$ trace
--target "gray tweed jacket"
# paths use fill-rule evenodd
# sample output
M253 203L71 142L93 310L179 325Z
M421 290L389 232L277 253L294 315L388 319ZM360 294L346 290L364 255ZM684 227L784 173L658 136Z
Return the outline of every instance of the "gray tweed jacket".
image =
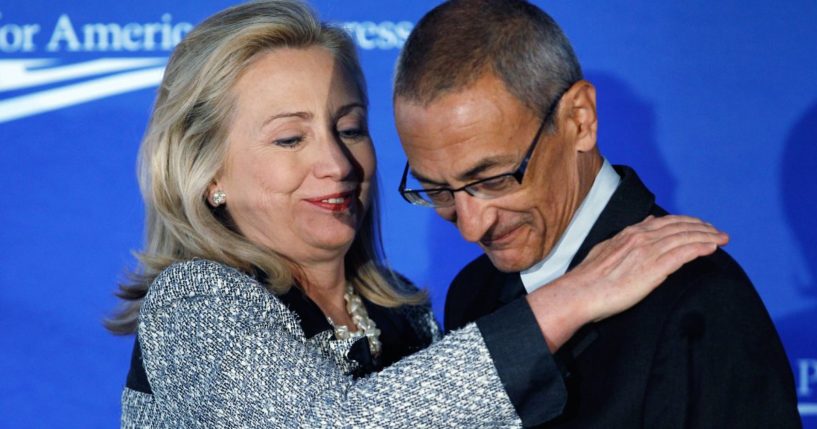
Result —
M143 304L138 331L145 369L153 391L152 395L125 388L122 397L122 427L183 427L305 428L342 427L412 428L423 427L519 427L522 423L506 390L478 327L473 323L442 338L431 314L418 315L418 323L424 324L435 341L429 348L407 357L378 373L357 380L348 375L355 365L344 357L352 342L334 340L329 332L306 340L295 314L251 277L218 263L199 259L174 264L161 273L151 286Z

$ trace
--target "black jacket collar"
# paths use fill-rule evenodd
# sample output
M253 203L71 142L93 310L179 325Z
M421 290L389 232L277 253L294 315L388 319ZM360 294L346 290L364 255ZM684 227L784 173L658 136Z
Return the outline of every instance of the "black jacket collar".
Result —
M650 214L654 209L655 198L638 177L634 170L628 167L618 165L614 167L621 178L621 182L572 260L568 269L572 269L582 261L583 261L593 246L613 236L628 226L638 223Z
M625 228L641 221L649 215L665 215L665 211L654 204L655 198L642 182L633 169L625 166L614 166L615 170L621 176L621 182L590 231L569 265L568 271L573 269L584 260L592 248L597 244L612 237ZM599 334L596 324L588 324L582 328L561 348L557 354L559 361L569 368L574 360L583 352L598 338Z

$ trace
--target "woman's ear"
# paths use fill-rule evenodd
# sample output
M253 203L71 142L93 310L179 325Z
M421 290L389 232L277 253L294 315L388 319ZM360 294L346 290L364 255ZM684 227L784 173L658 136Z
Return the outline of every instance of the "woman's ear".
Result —
M214 180L208 187L206 193L205 198L212 207L217 207L223 205L226 201L226 194L220 187L217 181Z

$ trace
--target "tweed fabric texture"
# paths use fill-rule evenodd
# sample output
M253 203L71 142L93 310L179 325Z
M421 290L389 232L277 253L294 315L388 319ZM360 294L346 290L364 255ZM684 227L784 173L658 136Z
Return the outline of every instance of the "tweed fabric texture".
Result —
M173 264L157 277L143 302L139 331L145 369L153 391L152 396L126 389L122 396L122 427L356 428L455 427L521 427L521 422L505 391L477 327L471 324L440 339L438 329L427 311L419 315L416 322L425 326L436 341L429 347L365 378L353 379L348 373L351 367L336 357L349 345L305 338L296 315L254 279L231 268L212 261L199 259Z

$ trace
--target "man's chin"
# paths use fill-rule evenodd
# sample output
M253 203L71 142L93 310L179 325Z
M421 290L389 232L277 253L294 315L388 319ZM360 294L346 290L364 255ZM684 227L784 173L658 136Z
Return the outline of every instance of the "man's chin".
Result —
M489 258L494 266L500 271L505 272L517 272L525 270L533 266L536 262L535 258L533 258L528 254L520 254L521 252L509 249L503 250L490 250L484 249L486 254Z

